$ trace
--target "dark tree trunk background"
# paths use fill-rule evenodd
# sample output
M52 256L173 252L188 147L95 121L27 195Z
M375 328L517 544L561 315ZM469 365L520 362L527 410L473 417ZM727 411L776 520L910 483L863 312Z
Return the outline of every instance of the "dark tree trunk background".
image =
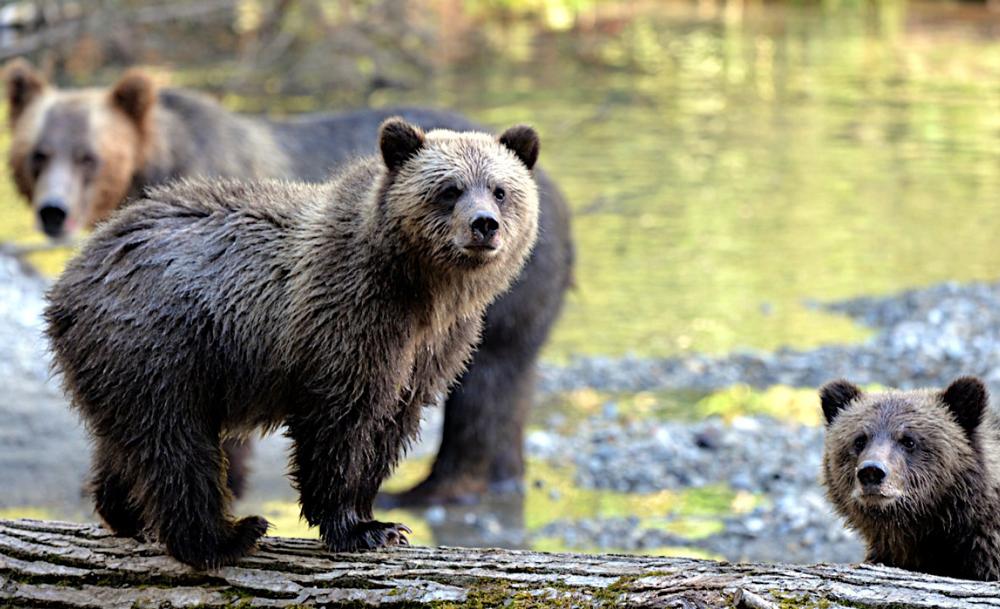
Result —
M554 554L491 549L401 548L383 552L331 555L315 540L267 537L258 552L233 567L198 573L164 555L158 545L113 537L99 526L28 520L0 521L0 607L115 608L353 606L434 607L736 607L742 609L787 609L792 607L853 608L1000 608L1000 585L935 577L878 566L834 565L729 564L710 561L629 556Z

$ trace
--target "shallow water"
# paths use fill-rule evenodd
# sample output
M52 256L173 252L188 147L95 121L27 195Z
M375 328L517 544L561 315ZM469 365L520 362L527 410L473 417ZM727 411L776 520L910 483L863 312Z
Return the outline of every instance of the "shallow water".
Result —
M419 88L376 92L372 104L416 103L453 107L496 127L522 121L536 124L543 136L542 162L563 187L573 207L578 257L575 288L545 356L556 361L578 354L656 355L861 340L867 333L848 320L803 306L804 302L884 292L940 281L995 278L1000 268L1000 252L994 237L1000 227L1000 17L976 6L887 2L754 7L741 11L658 3L581 9L581 27L564 29L562 18L497 20L480 32L494 52L461 50L462 37L441 40L431 53L439 76ZM534 529L550 515L677 514L691 531L749 501L725 489L639 498L577 490L571 472L533 462L525 504L488 506L477 513L499 514L500 529ZM758 394L738 389L711 396L684 394L624 396L636 416L669 417L762 410L815 422L815 402L782 387ZM302 533L290 492L276 484L259 488L246 505L274 517L280 534ZM0 183L0 240L39 242L28 214L5 180ZM431 525L423 512L405 518L417 531L416 542L463 543L464 529L494 529L459 509L456 522ZM535 425L548 426L554 413L573 420L608 397L584 392L551 398L535 413ZM228 105L253 112L284 105L266 97L227 96ZM427 461L410 461L394 484L418 478ZM57 272L65 252L33 257L49 273ZM213 76L180 72L177 81L208 86ZM78 517L72 506L40 506L44 514ZM300 109L323 109L315 97L286 104Z
M639 494L580 488L572 461L564 457L529 459L524 497L488 497L481 505L408 510L376 510L376 518L405 522L415 531L411 541L418 544L524 547L556 551L564 548L559 541L539 535L540 529L557 520L612 518L639 515L642 528L657 528L696 540L721 530L724 516L747 512L764 500L756 494L734 491L720 484ZM0 518L41 518L94 521L91 502L81 489L87 466L85 434L54 390L14 396L22 411L3 419L8 422L28 419L33 431L8 430L0 439L12 447L0 456L0 467L15 467L18 471L0 472L0 484L8 488L0 500ZM818 411L818 401L812 392L775 388L762 393L742 387L706 394L665 392L630 394L583 391L547 396L534 412L528 429L571 434L584 418L605 414L613 402L616 419L624 423L661 416L697 419L712 415L725 419L744 414L770 414L797 411L791 404L804 404L803 422L809 423L811 413ZM273 524L272 535L316 537L317 532L299 519L297 496L286 477L288 444L280 435L256 443L250 462L251 479L247 495L235 505L237 514L262 514ZM428 472L435 439L430 436L385 484L384 491L400 491L419 481ZM696 548L656 548L659 554L707 555ZM41 453L34 459L26 440L35 436L35 449Z

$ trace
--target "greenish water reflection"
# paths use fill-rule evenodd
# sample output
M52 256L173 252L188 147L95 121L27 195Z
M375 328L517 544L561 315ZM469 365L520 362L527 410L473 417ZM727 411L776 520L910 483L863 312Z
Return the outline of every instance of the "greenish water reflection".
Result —
M570 303L549 354L702 351L723 351L742 345L770 348L785 344L802 346L859 339L863 334L849 322L800 307L803 298L825 299L889 291L940 280L996 277L1000 257L992 237L1000 222L1000 113L996 85L1000 78L1000 46L994 41L903 28L920 13L901 7L882 15L795 9L734 23L642 17L630 23L606 52L622 57L629 69L527 67L533 88L498 95L484 113L492 123L515 117L537 121L546 135L544 161L560 179L576 206L580 286Z
M632 494L581 488L575 484L572 467L551 464L532 459L528 461L526 477L528 483L523 501L496 500L489 498L481 506L449 508L448 515L439 520L430 518L426 510L376 510L375 517L380 520L405 522L413 531L411 543L422 545L492 545L496 542L462 522L465 514L492 515L517 538L526 535L528 548L544 551L567 551L558 539L540 535L540 529L554 521L602 518L624 518L641 514L639 525L643 529L657 528L694 540L722 531L724 516L750 511L760 503L760 498L749 493L734 491L722 485L645 494ZM273 524L270 534L314 538L319 534L299 518L299 506L291 495L262 501L251 501L240 505L240 513L260 513ZM425 476L431 463L426 459L410 459L405 461L383 488L390 492L407 488ZM706 555L694 548L650 548L647 553L666 555Z
M725 389L710 392L687 390L646 391L635 393L599 391L587 388L545 396L533 412L532 422L540 428L552 430L553 421L562 421L562 427L554 430L570 434L585 417L600 416L605 405L613 402L617 417L625 419L680 420L692 422L715 416L727 421L739 416L766 416L818 427L822 418L818 394L814 388L794 388L778 384L762 391L743 385L736 385Z
M891 3L757 7L735 16L722 12L700 16L694 8L647 4L592 26L565 31L546 29L533 20L494 21L482 28L487 40L502 41L503 56L467 51L454 61L440 48L440 76L415 91L385 90L374 95L373 104L418 103L456 107L494 126L529 120L543 132L543 164L558 178L574 206L579 259L576 289L546 355L557 359L573 354L671 354L686 350L720 352L736 347L803 346L860 339L865 333L846 320L802 307L802 300L884 292L947 279L995 278L1000 259L993 235L1000 227L1000 110L995 83L1000 82L1000 43L980 32L995 15L969 8L954 15L938 5ZM30 220L4 183L0 236L21 240L30 234ZM227 98L229 105L253 111L282 106L274 99ZM199 71L178 79L198 87ZM217 70L206 70L206 79L218 79Z

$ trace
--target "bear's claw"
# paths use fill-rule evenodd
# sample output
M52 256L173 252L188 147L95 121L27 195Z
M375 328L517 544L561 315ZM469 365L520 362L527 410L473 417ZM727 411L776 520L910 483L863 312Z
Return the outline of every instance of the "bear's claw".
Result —
M371 550L394 546L410 546L407 534L412 534L412 530L406 525L399 523L389 523L378 521L369 521L356 524L351 531L342 542L327 543L332 551L352 551Z

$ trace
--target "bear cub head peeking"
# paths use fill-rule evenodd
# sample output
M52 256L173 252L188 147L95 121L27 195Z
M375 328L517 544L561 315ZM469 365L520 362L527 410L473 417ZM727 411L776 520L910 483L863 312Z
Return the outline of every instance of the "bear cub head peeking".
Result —
M1000 498L1000 454L996 413L989 407L987 391L980 379L963 376L943 390L865 392L843 379L828 383L819 391L826 424L823 477L829 500L851 528L857 530L868 544L867 561L959 578L990 580L1000 579L1000 522L996 507Z

